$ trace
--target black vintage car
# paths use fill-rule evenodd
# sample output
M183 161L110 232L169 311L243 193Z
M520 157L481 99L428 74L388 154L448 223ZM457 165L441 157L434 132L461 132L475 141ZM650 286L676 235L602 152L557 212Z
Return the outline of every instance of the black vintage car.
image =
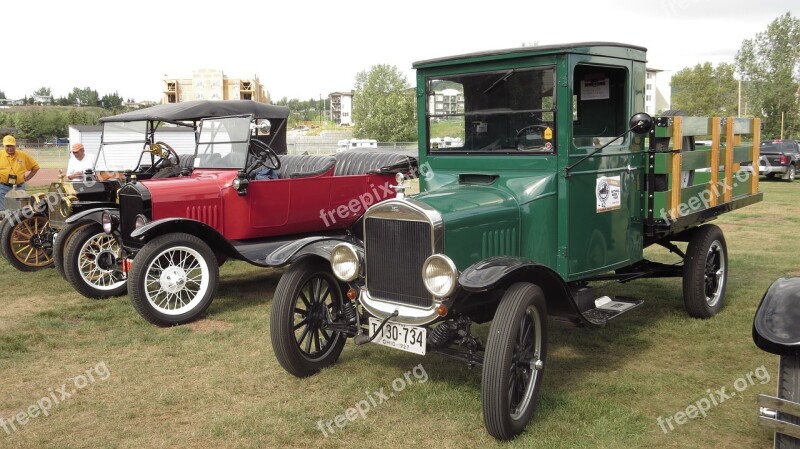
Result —
M84 221L67 227L66 221L68 217L99 207L114 207L117 200L117 193L127 175L143 179L178 176L179 155L166 143L157 141L156 127L148 127L147 122L132 122L122 126L103 128L101 145L93 162L93 169L87 171L82 179L69 181L62 178L50 185L47 192L34 195L24 202L25 206L8 214L0 226L0 254L15 268L21 271L35 271L55 265L60 274L65 275L59 255L70 238L77 234L90 241L97 232L91 235ZM116 280L105 272L92 269L92 274L84 279L89 289L81 288L80 292L93 297L102 297L120 293ZM113 242L106 240L93 240L97 253L113 249ZM62 237L55 241L58 234Z
M0 251L12 266L22 271L33 271L54 265L60 273L83 295L90 298L102 298L126 293L126 282L117 262L119 247L115 239L102 231L99 217L102 211L118 209L118 192L126 181L176 177L193 166L197 129L202 119L271 110L273 106L243 100L239 101L193 101L174 104L165 104L100 119L103 128L100 148L94 162L94 169L88 172L83 180L53 183L46 194L35 195L30 206L21 209L4 220L0 229ZM180 128L191 133L193 142L188 147L174 144Z
M752 333L756 345L762 350L780 356L779 363L778 389L776 397L759 394L758 403L760 410L759 423L775 432L775 448L788 449L800 449L800 277L778 279L770 286L764 295L755 315Z

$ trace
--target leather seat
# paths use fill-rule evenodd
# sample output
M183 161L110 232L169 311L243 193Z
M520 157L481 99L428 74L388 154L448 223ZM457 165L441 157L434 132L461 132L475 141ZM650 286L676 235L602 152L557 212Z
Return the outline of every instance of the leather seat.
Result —
M336 176L343 176L364 174L377 172L381 169L397 165L412 166L416 165L415 161L411 158L401 154L389 152L363 151L345 151L336 154L336 168L334 174Z
M277 172L280 179L295 178L320 175L330 170L336 162L336 158L332 156L302 155L285 155L279 156L281 163L281 167Z

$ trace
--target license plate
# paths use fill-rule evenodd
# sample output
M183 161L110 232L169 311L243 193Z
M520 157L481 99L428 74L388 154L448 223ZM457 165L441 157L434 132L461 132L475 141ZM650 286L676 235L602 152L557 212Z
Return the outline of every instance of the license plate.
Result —
M393 348L410 352L421 355L425 355L427 330L424 328L404 325L396 323L387 322L379 334L372 342L378 344ZM375 318L369 317L369 335L373 336L380 325L381 321Z

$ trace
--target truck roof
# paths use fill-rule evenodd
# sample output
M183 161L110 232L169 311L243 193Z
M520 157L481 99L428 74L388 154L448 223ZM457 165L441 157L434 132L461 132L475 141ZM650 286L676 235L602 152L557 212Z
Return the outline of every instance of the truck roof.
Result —
M415 69L462 63L467 62L472 63L484 60L492 60L544 55L549 54L572 53L588 54L638 60L646 63L646 48L629 44L610 42L581 42L574 43L512 48L477 52L431 59L414 62L411 66Z

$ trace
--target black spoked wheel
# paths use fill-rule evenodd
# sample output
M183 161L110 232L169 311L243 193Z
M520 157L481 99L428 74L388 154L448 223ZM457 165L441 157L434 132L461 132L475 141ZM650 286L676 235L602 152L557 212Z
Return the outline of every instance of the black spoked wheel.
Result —
M95 299L105 298L122 295L126 292L126 281L118 264L121 249L113 236L106 234L99 223L93 223L80 227L71 234L64 250L64 271L65 277L79 293L88 298Z
M780 365L778 381L778 397L793 402L800 402L800 356L782 356L780 358ZM780 433L775 433L775 449L800 449L800 439ZM779 420L796 424L800 424L800 420L796 417L779 413L778 418Z
M703 225L695 230L689 243L683 269L683 292L685 307L690 316L697 318L709 318L717 314L722 309L727 279L728 261L726 243L721 229L714 225Z
M28 206L6 217L3 221L3 225L0 231L0 252L13 267L21 271L35 271L53 266L52 249L52 230L49 225L49 220L47 216L41 213L32 211Z
M286 371L298 377L307 377L336 362L342 351L347 338L340 332L328 329L326 325L337 321L341 316L344 297L341 285L332 273L328 263L320 259L307 258L292 264L280 280L274 294L270 325L271 340L277 360Z
M161 326L183 324L194 320L203 314L210 305L217 289L219 274L219 268L215 254L204 241L194 235L179 233L173 233L157 237L143 247L135 256L129 278L129 289L131 300L136 310L151 323Z
M539 287L528 283L512 284L503 297L490 327L484 359L481 390L484 420L487 430L493 437L504 440L511 439L523 432L528 423L535 408L543 375L546 356L547 318L544 294Z

